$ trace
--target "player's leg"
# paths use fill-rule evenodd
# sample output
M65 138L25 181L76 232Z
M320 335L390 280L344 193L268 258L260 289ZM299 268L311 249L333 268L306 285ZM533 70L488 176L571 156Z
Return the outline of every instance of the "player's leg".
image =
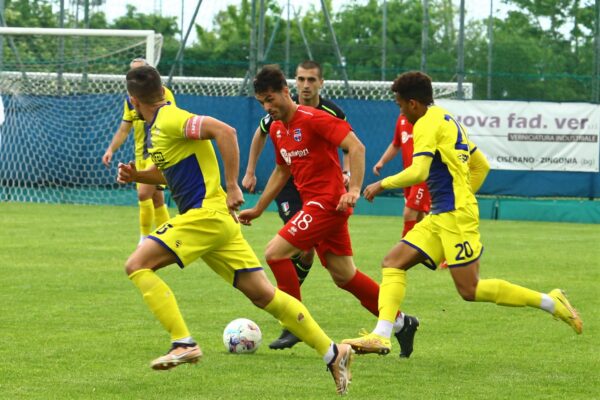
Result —
M152 361L151 365L152 369L169 369L183 363L195 363L203 354L192 338L179 309L175 296L169 287L155 272L158 269L179 261L175 254L154 240L145 240L127 260L125 268L130 279L140 291L147 306L169 334L172 344L167 354Z
M479 279L479 260L483 249L480 241L478 217L478 211L475 206L455 211L442 217L444 228L441 235L446 260L456 287L462 298L467 301L490 302L505 306L520 307L528 306L545 310L570 325L578 334L582 332L582 322L577 312L570 304L560 289L555 289L548 294L542 293L499 279ZM451 226L456 223L456 227Z
M333 376L338 394L345 394L351 377L350 366L352 349L347 345L334 343L326 334L312 317L309 311L300 301L280 290L273 287L262 270L258 271L244 272L238 274L236 286L242 292L257 306L263 309L275 317L295 335L319 353Z
M301 301L300 283L298 279L294 265L291 258L294 254L298 254L300 250L283 238L278 234L268 243L265 255L266 260L274 275L279 289ZM284 326L279 337L269 344L269 348L274 349L281 349L290 348L302 340Z
M387 354L391 348L391 343L389 339L394 329L394 323L398 312L401 308L406 288L406 271L418 263L422 263L434 270L442 255L441 243L434 236L431 221L431 216L427 216L424 220L413 228L404 239L392 248L384 258L382 262L382 281L380 288L378 302L378 321L374 330L370 333L359 338L343 340L344 343L349 343L358 353L372 353Z
M367 275L356 268L352 256L342 256L334 254L332 251L328 251L324 256L318 255L325 261L322 261L338 287L349 292L360 301L361 305L376 317L379 315L378 302L380 289L378 284ZM406 314L402 312L397 312L393 325L393 332L397 339L400 345L400 357L407 358L412 354L414 345L414 339L419 323L417 318ZM326 247L323 245L319 245L320 249ZM341 248L341 246L336 246L333 248Z
M339 394L346 393L350 372L351 350L349 346L341 345L335 345L314 320L304 305L298 300L273 286L269 281L255 254L241 234L238 225L232 222L223 225L221 232L231 232L230 239L222 245L211 250L202 256L207 265L227 281L242 292L257 306L267 311L309 345L317 350L332 372Z
M577 312L570 304L561 290L556 289L547 294L543 293L499 279L478 279L479 259L466 266L449 268L456 287L462 298L467 301L484 302L491 302L501 306L522 307L527 306L544 310L566 322L578 333L582 333L582 322Z
M419 211L415 209L411 208L406 204L403 211L403 220L404 222L402 236L403 237L415 226L418 221Z
M154 226L158 228L160 226L164 223L168 221L170 217L169 213L168 208L165 203L164 190L160 187L154 186L154 192L152 198L154 210Z
M152 231L154 219L154 209L152 195L155 190L154 185L142 184L136 184L137 190L139 209L140 244Z
M293 178L290 178L284 187L277 196L275 200L278 207L278 213L285 226L301 209L303 204L299 193L294 183ZM297 253L291 256L291 259L295 269L300 284L301 286L313 265L314 255L314 249L311 249Z
M290 258L302 250L296 247L278 234L267 244L265 252L265 258L275 277L278 288L301 301L300 286L293 263Z

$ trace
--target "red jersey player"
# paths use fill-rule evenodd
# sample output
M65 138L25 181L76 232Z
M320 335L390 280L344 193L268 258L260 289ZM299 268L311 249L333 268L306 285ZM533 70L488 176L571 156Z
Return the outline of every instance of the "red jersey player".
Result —
M406 118L404 114L400 114L397 120L393 140L379 160L373 168L373 173L378 176L382 167L396 156L401 149L403 164L403 168L406 169L412 164L413 150L413 125ZM412 186L404 188L405 205L403 213L404 225L402 237L413 228L416 223L423 219L426 214L430 212L431 200L426 181Z
M296 298L300 299L300 287L290 256L314 247L321 262L327 269L337 286L353 294L368 311L377 316L379 287L372 279L357 269L352 258L352 250L347 221L359 197L364 173L365 147L356 136L348 122L338 119L323 111L295 104L291 99L285 77L280 69L275 66L265 66L257 75L254 81L255 96L274 121L269 131L276 153L276 166L260 198L254 207L240 212L239 217L240 222L247 225L260 216L292 175L303 202L301 210L280 229L278 233L267 245L265 257L277 281L278 287ZM412 351L414 337L418 324L418 319L400 313L393 324L401 349L401 356L408 357ZM338 146L347 152L350 160L350 177L349 190L345 189L337 151Z

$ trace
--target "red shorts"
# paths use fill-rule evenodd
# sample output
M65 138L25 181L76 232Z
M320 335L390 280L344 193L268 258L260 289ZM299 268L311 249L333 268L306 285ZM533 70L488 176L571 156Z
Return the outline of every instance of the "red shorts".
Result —
M405 202L405 206L414 210L427 213L430 211L431 204L431 200L429 191L428 190L427 185L424 181L423 183L405 188L404 187Z
M315 247L317 253L322 265L326 267L325 253L331 252L336 255L343 256L353 256L350 236L347 221L352 212L351 208L348 212L340 212L333 210L326 210L318 203L310 201L303 205L302 209L291 218L281 229L278 233L286 240L295 247L305 251Z

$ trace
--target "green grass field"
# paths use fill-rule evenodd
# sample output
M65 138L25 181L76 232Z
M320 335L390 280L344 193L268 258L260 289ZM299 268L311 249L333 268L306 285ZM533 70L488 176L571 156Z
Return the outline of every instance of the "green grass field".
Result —
M137 207L120 207L0 203L0 267L0 399L320 399L336 397L334 383L317 354L303 343L288 351L269 351L267 344L280 333L278 323L231 288L200 261L182 271L174 265L159 272L177 295L185 319L206 355L199 364L182 366L166 373L149 369L148 362L168 349L170 340L145 306L136 288L128 281L123 270L124 261L137 244ZM584 334L578 337L568 326L539 310L466 303L457 294L447 271L431 271L421 266L411 269L404 309L422 320L411 359L397 358L397 342L390 356L356 356L349 396L356 399L600 399L600 315L598 297L600 277L600 228L596 225L494 221L482 221L481 230L485 248L481 276L502 278L542 291L563 287L584 319ZM334 286L325 270L316 266L303 287L304 302L329 335L336 340L357 335L359 328L371 329L376 321L352 296ZM380 282L379 264L388 249L397 241L403 224L400 218L353 216L350 221L357 266ZM255 355L227 355L221 339L224 326L236 317L247 317L260 324L265 342ZM262 260L263 248L281 225L276 215L269 212L243 232Z

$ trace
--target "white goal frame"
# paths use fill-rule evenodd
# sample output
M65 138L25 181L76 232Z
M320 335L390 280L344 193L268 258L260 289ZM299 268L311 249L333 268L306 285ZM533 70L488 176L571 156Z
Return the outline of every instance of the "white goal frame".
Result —
M146 52L145 57L149 64L153 66L157 65L160 59L160 50L157 55L156 47L157 41L162 39L162 35L152 30L129 30L107 29L86 29L64 28L39 28L17 27L0 27L0 37L7 35L36 35L53 36L110 37L116 37L145 38L146 44Z

